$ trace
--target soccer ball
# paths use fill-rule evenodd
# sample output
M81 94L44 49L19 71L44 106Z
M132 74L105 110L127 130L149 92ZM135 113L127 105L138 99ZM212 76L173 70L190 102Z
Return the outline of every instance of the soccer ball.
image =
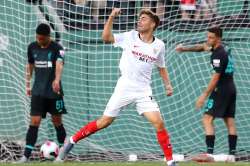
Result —
M59 152L59 147L55 142L51 141L47 141L41 146L40 150L41 158L45 159L52 160L56 158Z

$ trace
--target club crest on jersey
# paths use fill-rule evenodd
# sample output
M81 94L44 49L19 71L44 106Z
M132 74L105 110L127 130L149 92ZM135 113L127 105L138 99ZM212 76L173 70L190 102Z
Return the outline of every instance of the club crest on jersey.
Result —
M213 66L216 67L220 67L220 59L213 59Z

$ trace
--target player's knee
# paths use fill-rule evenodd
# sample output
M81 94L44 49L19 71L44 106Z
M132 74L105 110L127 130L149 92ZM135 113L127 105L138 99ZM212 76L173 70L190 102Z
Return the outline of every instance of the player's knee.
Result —
M228 134L231 135L237 135L237 133L236 128L230 128L232 129L228 129Z
M235 124L234 119L225 119L225 122L228 129L229 134L232 135L236 135L236 128Z
M237 133L236 128L234 124L227 126L228 130L228 134L231 135L237 135Z
M103 126L100 128L105 128L109 126L109 124L110 126L113 121L111 119L107 119L103 121L101 126Z
M61 125L63 123L60 121L52 121L54 126L57 127Z
M228 123L226 124L229 129L234 129L235 128L235 124L233 123Z
M102 129L107 127L113 122L114 118L108 117L103 117L97 120L97 127L98 129Z
M157 131L160 131L166 128L165 127L163 120L159 120L161 121L158 121L153 124Z
M205 114L203 117L202 121L204 126L211 125L213 124L213 120L214 118L212 116Z
M37 126L37 128L40 124L41 120L37 119L31 119L30 125L33 126Z
M62 120L61 116L52 116L51 120L54 126L56 127L61 125L62 124Z
M52 119L52 122L55 127L60 126L62 123L62 121L57 119Z

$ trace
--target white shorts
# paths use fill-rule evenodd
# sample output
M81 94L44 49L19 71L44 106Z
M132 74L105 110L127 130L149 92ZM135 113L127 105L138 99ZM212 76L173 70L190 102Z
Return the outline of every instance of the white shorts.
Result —
M153 99L152 94L152 90L138 91L134 87L129 85L129 83L121 79L119 79L116 86L115 90L108 103L104 112L105 117L106 116L113 117L117 117L122 109L132 103L135 103L137 112L141 115L145 112L160 111L157 102Z

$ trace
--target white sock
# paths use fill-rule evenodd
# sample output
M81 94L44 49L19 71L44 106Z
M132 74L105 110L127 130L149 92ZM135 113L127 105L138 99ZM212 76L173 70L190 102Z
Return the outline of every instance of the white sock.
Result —
M75 144L75 142L73 140L73 136L71 136L69 141L70 141L71 144Z

